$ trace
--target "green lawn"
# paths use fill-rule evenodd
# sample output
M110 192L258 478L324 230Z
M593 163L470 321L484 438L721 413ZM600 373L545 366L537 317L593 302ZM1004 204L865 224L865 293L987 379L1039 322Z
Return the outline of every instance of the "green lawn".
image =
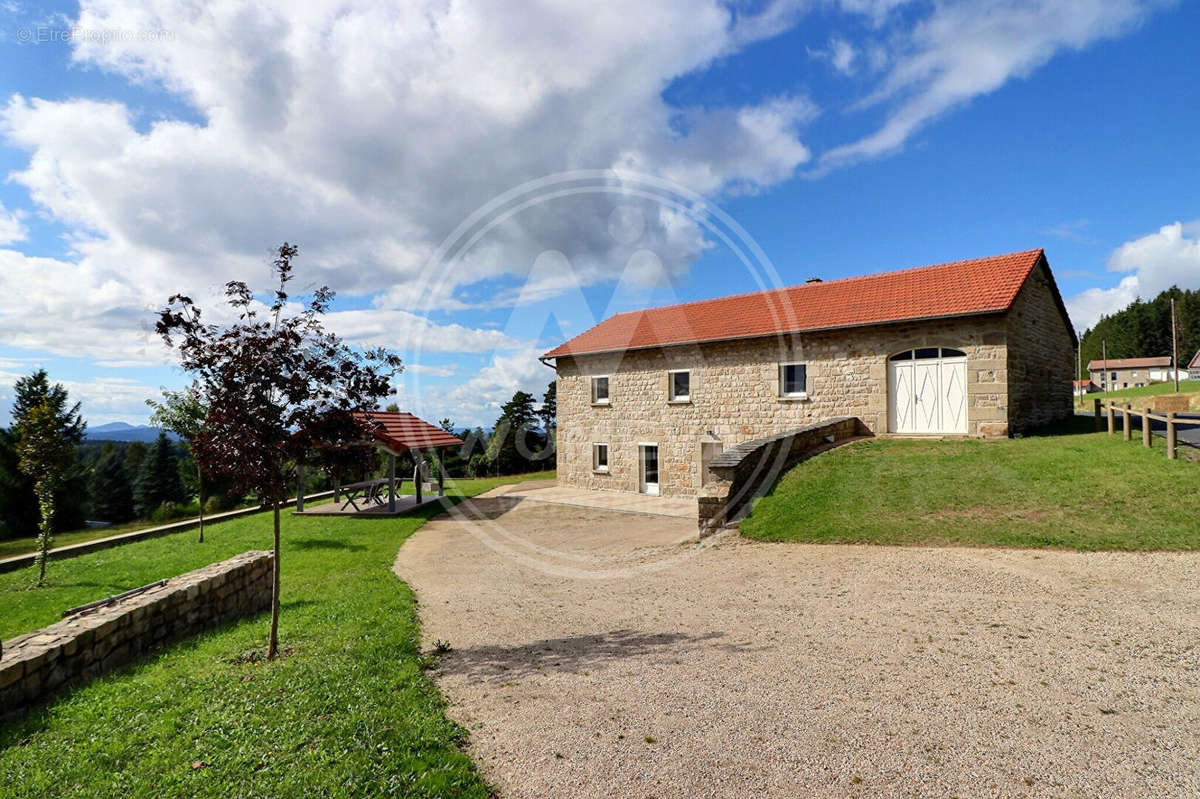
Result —
M759 540L920 545L1050 547L1089 550L1200 549L1200 530L1190 503L1200 479L1198 466L1185 460L1167 461L1162 440L1156 439L1152 450L1104 432L1039 436L1002 441L877 439L859 442L804 461L784 475L772 493L759 501L741 525L742 534ZM1089 430L1090 420L1083 419L1073 426Z
M389 571L400 544L439 509L432 508L417 516L388 519L283 518L281 643L287 657L270 664L254 659L264 646L268 617L266 613L170 646L125 669L90 682L0 730L0 793L5 797L47 797L420 796L488 796L490 791L460 748L465 732L444 717L441 697L423 671L413 593ZM271 515L263 514L214 525L201 546L188 531L48 564L48 588L32 589L32 569L0 575L0 639L56 621L62 609L220 560L246 550L271 548ZM515 478L460 481L452 492L469 496ZM553 478L554 472L542 472L526 479Z
M1094 408L1093 400L1098 399L1107 400L1118 400L1127 398L1146 397L1164 394L1174 393L1174 386L1173 382L1153 383L1144 386L1101 393L1089 394L1076 398L1076 406L1086 409ZM1179 393L1191 393L1200 392L1200 381L1179 381Z

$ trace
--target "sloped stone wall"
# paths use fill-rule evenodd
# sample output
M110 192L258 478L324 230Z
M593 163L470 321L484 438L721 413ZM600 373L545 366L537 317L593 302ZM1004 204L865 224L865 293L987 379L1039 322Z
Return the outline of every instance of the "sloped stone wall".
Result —
M124 665L157 645L178 640L239 617L264 610L270 607L273 555L268 551L251 551L171 579L163 585L70 616L53 625L4 642L0 660L0 718L12 718L67 685L85 680Z
M741 517L754 499L763 496L771 489L786 470L800 461L839 442L872 434L868 427L858 418L845 416L740 444L716 457L708 466L717 479L716 483L704 489L698 498L699 532L704 536Z

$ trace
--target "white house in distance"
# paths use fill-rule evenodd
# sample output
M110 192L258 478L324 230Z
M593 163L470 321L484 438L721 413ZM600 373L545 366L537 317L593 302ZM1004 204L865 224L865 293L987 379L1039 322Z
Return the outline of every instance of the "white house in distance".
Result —
M726 448L839 416L856 416L872 433L1003 437L1064 419L1074 412L1071 385L1076 337L1042 249L759 292L617 314L542 355L557 371L558 419L558 481L565 486L683 496L695 495L712 479L706 464Z
M1144 386L1151 383L1164 382L1172 379L1172 364L1169 356L1095 360L1089 362L1088 369L1092 382L1103 391L1111 391Z

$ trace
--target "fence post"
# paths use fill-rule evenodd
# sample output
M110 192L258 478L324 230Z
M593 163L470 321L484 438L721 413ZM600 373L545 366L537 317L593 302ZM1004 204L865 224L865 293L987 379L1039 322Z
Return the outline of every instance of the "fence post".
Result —
M1167 457L1172 460L1177 458L1176 435L1177 434L1174 410L1167 413Z
M1098 432L1103 429L1102 416L1102 404L1100 399L1096 398L1094 401L1094 414L1095 430Z
M1123 407L1123 415L1122 432L1123 440L1127 441L1131 441L1131 403L1126 403Z
M1148 448L1152 446L1151 431L1151 421L1150 416L1151 412L1151 408L1145 408L1141 418L1142 430L1142 441L1144 446Z
M1111 435L1115 433L1115 412L1113 404L1111 402L1106 406L1107 422L1107 432Z

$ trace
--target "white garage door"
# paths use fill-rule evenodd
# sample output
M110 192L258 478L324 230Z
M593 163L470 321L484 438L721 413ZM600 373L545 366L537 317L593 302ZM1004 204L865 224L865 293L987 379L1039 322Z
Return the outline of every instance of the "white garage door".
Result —
M888 362L889 431L895 433L922 434L966 434L967 428L966 355L961 350L948 348L928 347L904 351L891 356Z

